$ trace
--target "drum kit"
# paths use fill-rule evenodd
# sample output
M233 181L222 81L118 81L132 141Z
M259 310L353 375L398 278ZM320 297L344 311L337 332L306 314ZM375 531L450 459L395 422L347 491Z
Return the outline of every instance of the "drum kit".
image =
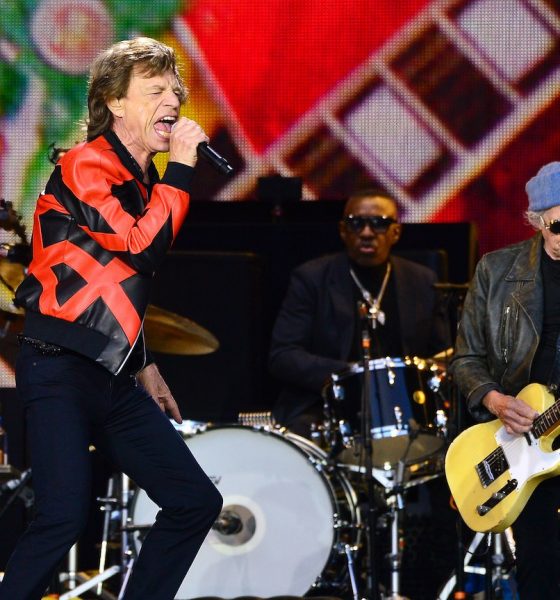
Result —
M346 371L333 374L325 390L325 419L317 426L312 441L275 425L269 413L243 413L236 424L215 424L188 421L177 427L197 461L217 486L224 498L223 510L206 539L176 597L181 600L203 596L229 596L328 595L356 599L363 598L366 525L363 516L368 511L365 489L366 474L357 412L351 405L358 400L362 366L354 365ZM401 514L405 507L405 490L442 475L442 452L445 444L447 403L441 391L446 372L433 360L410 358L372 360L369 365L374 419L372 476L375 481L375 508L390 524L389 581L385 586L385 598L400 598L400 577L402 550ZM155 519L158 509L142 489L137 489L130 500L128 530L132 532L131 553L138 553L146 529Z
M189 449L224 497L224 508L201 548L176 597L184 600L201 596L296 596L326 594L357 600L365 597L363 589L369 585L367 564L372 542L368 537L368 516L372 511L390 524L389 582L374 584L384 589L383 598L401 598L402 517L407 490L441 476L449 407L445 394L446 368L437 360L412 357L364 360L332 375L324 390L324 417L307 440L275 424L268 413L241 414L237 424L217 424L188 421L177 427ZM123 589L146 532L155 520L158 509L143 490L134 487L125 475L117 474L110 479L105 497L99 499L104 516L98 576L90 577L76 574L76 550L69 555L67 579L70 592L59 597L63 600L95 587L100 597L115 598L104 586L104 581L120 572ZM189 355L212 353L220 346L215 336L190 319L150 305L143 324L148 347L156 352ZM0 314L4 320L0 340L23 321L23 311L12 304L13 292L22 280L29 254L24 228L9 203L0 203L0 229L13 231L21 240L16 244L0 244ZM120 564L107 568L108 551L115 535L120 536ZM363 413L365 389L369 390L370 445L364 442Z

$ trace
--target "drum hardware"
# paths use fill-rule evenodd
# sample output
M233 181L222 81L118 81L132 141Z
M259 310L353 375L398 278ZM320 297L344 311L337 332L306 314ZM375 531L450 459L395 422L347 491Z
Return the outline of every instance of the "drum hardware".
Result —
M355 557L361 548L359 546L351 545L347 543L339 543L335 548L339 555L344 556L346 560L347 568L350 581L350 592L353 600L359 600L359 591L358 582L356 576L356 566ZM333 587L331 582L330 582L321 575L313 584L312 589L329 589L332 593L336 593L336 591L341 591L340 587ZM368 600L364 598L363 600Z
M448 417L442 409L437 409L436 414L435 423L438 430L442 434L444 438L447 438L448 431L447 426Z
M325 438L326 432L326 428L324 424L320 424L313 422L310 426L310 431L309 436L312 441L319 447L324 448L323 442Z
M26 516L29 517L34 504L34 494L33 490L29 485L32 475L31 468L20 473L19 471L10 465L0 465L0 474L4 482L0 487L0 499L7 496L0 508L0 520L8 509L17 499L21 500L26 510Z
M397 464L406 450L409 433L416 436L408 455L410 465L435 455L443 449L447 432L447 402L440 391L444 375L436 361L416 357L388 358L369 360L366 371L362 363L355 363L345 370L331 375L331 382L323 389L324 409L326 425L325 442L330 454L349 469L362 471L365 459L360 428L361 401L366 379L365 375L369 372L370 408L373 422L371 431L375 467L380 468ZM411 423L417 423L418 431L412 431Z
M174 421L170 421L176 430L180 432L183 437L187 437L206 430L208 423L199 421L185 419L179 424Z
M390 569L390 594L389 598L400 598L400 575L402 563L402 548L400 532L402 515L405 507L404 490L404 481L406 466L406 452L396 470L395 484L391 492L390 500L389 504L390 508L389 516L391 524L390 533L390 537L391 549L388 557ZM413 438L410 436L410 442L407 448L407 453L410 448Z
M343 548L338 551L343 551L347 559L348 571L350 579L353 600L359 600L359 593L355 570L354 555L358 552L359 548L356 546L351 546L348 544L344 544Z
M98 497L96 502L101 502L102 506L100 508L103 513L103 525L101 545L100 549L99 572L101 574L105 572L108 545L109 543L109 531L111 519L114 509L118 507L118 502L114 496L114 489L116 482L114 476L109 478L107 485L107 492L105 497ZM103 591L103 583L99 582L96 589L96 592L99 596Z
M71 591L58 596L60 600L69 600L76 597L76 595L93 587L101 578L105 579L118 572L119 568L113 568L89 582L89 578L86 574L77 572L77 543L69 551L67 562L67 571L59 573L59 582L67 582L67 586ZM0 497L5 493L9 494L8 500L4 504L0 510L0 519L10 505L18 498L24 503L27 515L26 520L30 523L30 518L34 503L34 493L29 484L32 477L32 470L28 469L21 473L9 466L5 465L13 473L18 473L17 477L6 481L0 488ZM102 597L108 600L115 600L113 596L108 594L103 594ZM77 584L86 581L80 585Z
M393 493L394 488L393 477L394 471L387 472L380 469L373 469L373 476L377 482L381 484L385 490L385 497L390 497ZM409 479L410 475L407 467L407 474L401 486L403 490L406 490L416 486L421 485L431 480L443 477L443 472L434 473L434 474L417 477L413 479ZM389 477L386 476L389 472Z
M98 574L94 576L76 572L77 558L77 545L73 546L68 555L68 571L60 576L61 581L66 581L69 591L60 596L60 600L69 600L84 592L94 588L97 595L107 600L119 600L123 597L134 562L134 556L129 539L130 532L147 531L152 525L133 525L129 523L129 512L128 508L131 497L129 478L124 474L115 474L108 480L106 496L96 498L102 504L101 509L104 513L103 520L103 526ZM111 521L118 520L119 525L117 530L120 535L120 564L107 567L107 551L111 534ZM121 576L120 590L117 597L103 588L104 582L120 572Z
M268 596L288 595L303 596L306 592L347 591L357 576L354 571L355 552L360 548L363 531L357 497L345 473L330 463L327 454L310 441L285 430L233 425L210 426L184 438L185 442L202 468L216 484L224 499L223 509L202 546L176 597L222 596L227 581L227 596ZM152 523L158 509L142 489L137 489L131 503L131 525ZM136 551L142 546L139 532L133 532L131 537ZM220 572L220 578L208 578L208 572ZM344 545L352 549L350 561Z
M243 426L252 427L260 427L272 429L276 426L276 423L273 415L271 411L259 411L255 412L240 412L238 415L238 423Z
M116 566L109 569L95 577L91 578L86 574L77 572L78 545L74 544L69 552L67 560L67 571L59 573L59 582L66 582L67 586L70 591L59 596L59 600L69 600L77 595L94 587L97 583L109 578L120 571L120 567ZM16 477L5 482L0 488L0 497L5 493L9 494L8 500L3 505L0 510L0 519L9 507L18 497L24 504L27 515L26 521L30 522L31 511L34 505L34 493L29 484L32 477L32 469L27 469ZM99 596L107 600L116 600L114 596L103 591ZM18 472L7 465L12 473Z
M217 531L223 535L231 535L240 533L243 528L243 521L239 514L238 514L232 510L222 510L214 524L212 525L212 529Z
M505 584L509 590L508 597L517 597L514 580L510 575L511 568L514 562L515 550L515 545L512 534L511 529L507 529L506 531L498 534L493 533L487 534L479 532L475 533L462 559L462 572L478 575L483 575L485 588L483 597L489 599L506 597L502 589ZM458 596L453 593L457 586L457 575L454 571L449 579L445 582L438 593L437 600L449 600ZM473 564L473 557L484 557L484 564Z
M365 457L364 464L365 469L367 513L366 526L366 597L372 600L379 600L379 590L375 557L375 531L377 519L377 511L375 501L374 479L372 475L373 469L373 447L372 432L373 420L371 400L372 387L368 369L371 358L370 351L371 345L370 326L375 331L377 313L368 313L368 308L366 302L358 301L357 308L361 329L361 347L363 371L361 400L360 405L360 433Z
M69 552L67 562L67 571L59 574L59 578L60 582L66 582L68 591L59 596L59 600L70 600L77 597L80 594L91 589L97 585L102 585L102 582L120 572L120 566L114 566L97 575L91 578L88 574L77 571L78 544L74 544ZM97 592L98 596L106 600L116 600L115 596L104 590Z

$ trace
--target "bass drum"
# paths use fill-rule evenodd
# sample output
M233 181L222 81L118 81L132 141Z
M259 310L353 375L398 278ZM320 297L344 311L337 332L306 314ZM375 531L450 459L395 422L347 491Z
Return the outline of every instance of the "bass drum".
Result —
M340 590L346 588L348 576L344 551L345 543L353 546L359 543L360 519L355 492L343 473L328 465L326 454L309 441L294 434L239 426L208 428L185 439L187 445L203 469L216 485L225 500L222 512L203 544L175 598L183 600L203 596L250 596L302 595L311 590ZM133 524L139 526L153 523L158 509L142 489L137 489L131 508ZM135 549L139 552L141 545L141 533L133 533Z

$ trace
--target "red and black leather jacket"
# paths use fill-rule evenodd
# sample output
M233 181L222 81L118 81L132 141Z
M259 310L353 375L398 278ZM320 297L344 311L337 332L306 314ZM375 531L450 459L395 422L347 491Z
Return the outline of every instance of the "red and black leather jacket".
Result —
M170 247L186 216L189 203L188 189L193 169L180 163L170 162L161 181L154 165L149 168L149 185L144 184L142 170L115 134L111 130L90 142L80 144L68 151L58 162L43 193L39 196L35 212L32 241L33 258L26 277L17 290L15 303L26 310L24 335L63 347L89 357L116 375L126 363L129 371L133 362L138 370L146 362L142 326L154 272Z

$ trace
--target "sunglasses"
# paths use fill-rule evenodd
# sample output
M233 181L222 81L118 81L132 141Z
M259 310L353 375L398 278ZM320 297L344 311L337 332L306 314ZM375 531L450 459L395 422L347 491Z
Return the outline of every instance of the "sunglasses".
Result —
M545 224L543 219L543 224L546 230L547 228L551 233L556 235L560 234L560 219L556 219L551 221L547 224Z
M343 222L345 223L346 227L356 233L359 233L364 230L366 226L376 233L385 233L391 225L397 223L397 221L391 217L379 216L365 216L351 215L351 214L344 217Z

